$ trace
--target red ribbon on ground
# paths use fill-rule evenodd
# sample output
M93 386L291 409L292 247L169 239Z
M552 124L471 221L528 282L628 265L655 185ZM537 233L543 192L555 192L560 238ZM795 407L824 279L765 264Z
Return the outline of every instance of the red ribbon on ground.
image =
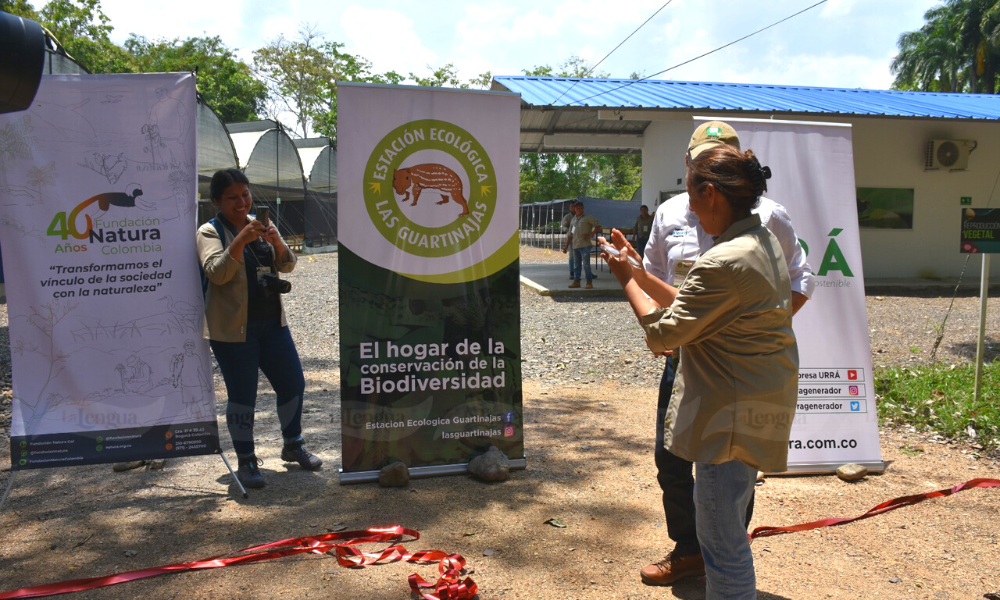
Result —
M415 573L408 578L411 591L428 600L471 600L478 591L477 585L470 577L460 580L466 559L457 554L450 555L438 550L429 550L410 553L399 542L403 536L411 536L415 542L420 536L417 531L396 526L286 539L237 551L241 555L228 557L218 556L200 560L138 570L107 576L61 582L0 593L0 600L10 600L42 597L91 589L168 574L197 570L218 568L263 561L304 553L333 553L341 566L353 568L402 561L420 564L439 562L439 579L433 583L428 582ZM379 553L364 552L355 547L361 543L394 542Z
M828 518L802 524L780 527L765 526L756 528L748 536L751 542L757 538L783 534L845 524L865 519L906 506L914 505L930 498L945 497L967 489L1000 487L1000 480L994 479L978 478L951 488L897 498L884 502L874 507L862 515L850 518Z

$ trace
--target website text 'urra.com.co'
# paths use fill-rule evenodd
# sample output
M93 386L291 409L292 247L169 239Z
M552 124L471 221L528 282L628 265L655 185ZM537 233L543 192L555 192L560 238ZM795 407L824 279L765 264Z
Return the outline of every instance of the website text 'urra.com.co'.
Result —
M837 440L833 439L821 440L795 440L789 439L789 450L795 450L836 449L852 449L857 447L857 440L853 439L845 439Z

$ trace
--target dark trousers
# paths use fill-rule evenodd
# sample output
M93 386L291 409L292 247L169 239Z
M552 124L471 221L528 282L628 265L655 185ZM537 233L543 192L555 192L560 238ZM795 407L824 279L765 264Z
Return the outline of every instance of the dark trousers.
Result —
M226 416L227 425L237 457L246 457L254 454L253 426L258 384L258 367L274 388L277 398L277 414L285 443L301 439L301 415L305 382L301 364L288 327L282 327L278 319L265 322L250 321L247 326L247 342L237 343L211 341L210 345L223 375L228 397Z
M655 460L657 471L657 479L663 493L662 499L669 537L676 543L674 551L679 557L701 553L696 528L696 513L694 499L693 463L675 455L664 447L665 417L671 396L675 377L673 357L668 357L660 383L657 410ZM746 513L746 526L749 527L754 507L754 493L751 494Z

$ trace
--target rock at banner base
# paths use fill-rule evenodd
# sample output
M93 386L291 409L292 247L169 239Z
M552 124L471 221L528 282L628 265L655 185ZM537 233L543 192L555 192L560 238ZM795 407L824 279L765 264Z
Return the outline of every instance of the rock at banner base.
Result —
M150 470L162 470L165 465L165 459L155 459L147 462L147 468Z
M379 484L383 487L404 487L408 485L410 480L410 475L407 467L403 462L397 461L389 464L382 468L379 475Z
M113 466L113 472L122 472L136 469L145 466L146 461L142 460L133 461L114 463Z
M491 446L487 452L472 459L469 463L467 469L471 474L484 481L506 481L509 476L509 459L495 446Z
M836 473L839 478L844 481L851 482L860 480L867 476L868 472L866 467L856 464L846 464L837 469Z

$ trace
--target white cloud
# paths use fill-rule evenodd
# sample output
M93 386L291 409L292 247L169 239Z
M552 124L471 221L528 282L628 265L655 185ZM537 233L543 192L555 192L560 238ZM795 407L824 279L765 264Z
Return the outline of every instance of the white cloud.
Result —
M857 0L830 0L821 8L820 16L824 18L837 17L844 17L849 15L857 2Z
M219 35L228 46L237 46L238 33L243 26L242 14L243 0L218 0L213 2L210 10L206 10L206 3L196 0L177 0L167 3L137 2L133 0L104 0L101 5L102 9L109 17L114 28L112 40L121 44L132 32L154 40L163 37L168 39ZM226 15L225 27L220 29L220 15Z
M402 13L390 10L364 8L358 5L351 5L345 9L341 17L340 24L348 39L347 50L372 62L375 72L384 72L394 70L404 76L411 71L419 75L428 73L428 65L433 69L441 66L442 58L424 44L414 28L414 21ZM440 35L440 32L432 32L428 35Z

